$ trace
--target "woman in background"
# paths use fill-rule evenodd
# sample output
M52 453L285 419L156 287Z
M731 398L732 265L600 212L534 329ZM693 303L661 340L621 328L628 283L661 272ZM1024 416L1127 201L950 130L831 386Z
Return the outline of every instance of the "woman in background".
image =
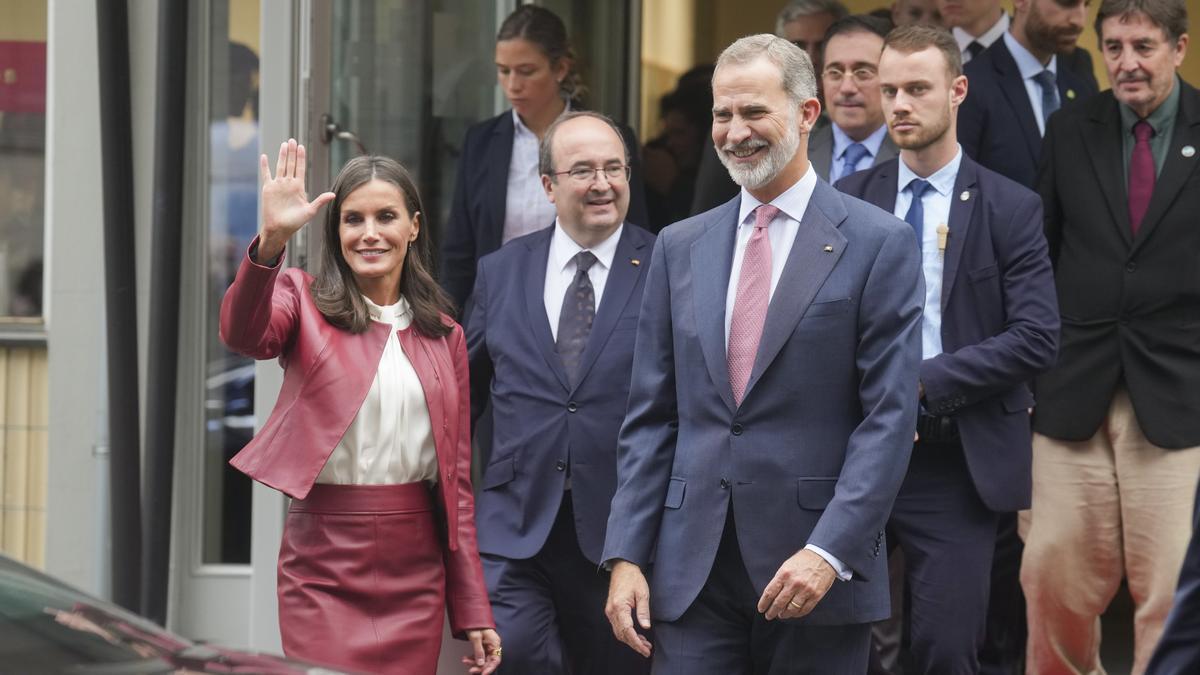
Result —
M544 132L565 110L579 106L577 101L583 90L563 21L551 11L535 5L523 5L507 17L498 31L495 57L498 81L513 109L473 126L467 133L459 162L456 188L442 246L440 281L460 310L460 320L465 319L465 309L474 286L477 260L513 239L554 225L555 207L547 199L538 170L538 144ZM630 205L627 220L642 227L648 226L637 140L631 129L622 125L621 130L631 154Z
M423 216L415 183L400 164L385 157L357 157L346 164L329 191L307 201L304 148L292 140L282 145L273 179L265 155L260 158L262 229L246 253L220 308L220 337L231 350L258 359L280 358L285 379L274 409L262 429L230 463L251 477L292 497L277 567L280 629L286 655L355 671L434 674L447 610L454 636L471 640L474 654L463 658L471 673L492 673L502 656L485 588L476 541L471 483L467 360L462 329L448 317L449 301L427 272L428 238L421 233ZM295 268L280 271L286 242L325 205L323 249L317 278Z

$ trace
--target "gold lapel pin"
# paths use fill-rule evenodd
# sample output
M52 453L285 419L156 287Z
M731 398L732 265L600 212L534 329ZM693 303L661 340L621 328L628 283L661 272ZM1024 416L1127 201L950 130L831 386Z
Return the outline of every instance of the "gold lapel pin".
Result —
M640 266L640 260L638 259L631 259L630 262L633 266Z
M1076 94L1074 90L1069 88L1066 92L1067 99L1072 99L1072 100L1076 98Z
M969 190L968 192L964 190L960 195L959 197L961 201L965 201L969 200L970 196Z
M832 245L826 245L823 247L823 251L827 253L830 253L834 251L834 249Z
M1185 145L1181 150L1182 157L1189 158L1193 157L1196 153L1196 149L1191 145Z

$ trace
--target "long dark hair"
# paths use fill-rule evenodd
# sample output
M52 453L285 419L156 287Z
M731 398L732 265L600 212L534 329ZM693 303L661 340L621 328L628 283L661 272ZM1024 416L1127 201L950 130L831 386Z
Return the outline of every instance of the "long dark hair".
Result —
M326 208L324 223L324 245L317 274L310 288L316 306L332 324L356 334L365 332L371 323L366 304L347 262L342 255L339 231L341 206L346 197L359 187L373 180L381 180L393 184L401 191L409 217L424 213L416 185L408 171L394 159L381 156L359 156L347 162L335 179L332 189L336 197ZM413 312L413 324L419 332L429 337L440 337L449 333L453 326L442 317L452 314L452 305L449 298L428 272L431 264L430 239L420 227L417 237L410 244L402 269L399 285Z
M576 65L575 55L569 40L565 26L561 18L548 9L535 5L521 5L502 22L496 38L497 42L515 39L523 39L536 46L548 59L552 68L565 58L568 65L567 73L560 85L560 94L568 100L578 102L586 92Z

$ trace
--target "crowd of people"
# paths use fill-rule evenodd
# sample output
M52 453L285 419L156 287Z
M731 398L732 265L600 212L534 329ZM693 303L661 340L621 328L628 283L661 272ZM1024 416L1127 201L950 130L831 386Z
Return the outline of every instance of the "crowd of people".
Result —
M889 11L851 16L837 0L795 0L781 10L775 31L735 40L712 65L691 70L662 102L663 132L640 149L630 129L586 108L565 26L549 9L525 4L503 21L496 42L497 79L513 108L467 132L437 277L416 184L394 160L363 156L347 163L330 190L308 200L303 145L283 143L273 172L261 157L262 223L221 306L221 339L253 358L279 358L286 373L276 409L232 465L293 497L279 557L280 628L288 655L363 672L434 673L441 644L441 616L472 649L462 660L469 673L848 673L1100 673L1100 619L1124 580L1134 601L1133 673L1200 673L1200 227L1196 226L1200 93L1177 74L1189 44L1184 0L1100 0L1094 27L1109 88L1101 92L1081 37L1087 0L1014 0L1010 17L996 0L898 0ZM320 213L323 256L313 274L281 266L290 236ZM477 485L471 485L472 441L480 447Z

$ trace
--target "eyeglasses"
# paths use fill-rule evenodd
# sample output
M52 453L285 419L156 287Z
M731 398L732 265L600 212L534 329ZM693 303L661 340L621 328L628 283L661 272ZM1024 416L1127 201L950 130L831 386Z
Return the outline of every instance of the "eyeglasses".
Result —
M573 180L579 183L592 183L602 171L609 182L628 181L630 174L630 167L625 165L611 165L597 168L585 167L577 167L568 171L554 172L549 175L556 176L567 175Z
M878 74L874 68L861 67L851 71L851 76L857 84L866 84L874 80ZM823 78L831 83L840 83L845 75L845 71L837 67L829 67L824 70L822 74Z

